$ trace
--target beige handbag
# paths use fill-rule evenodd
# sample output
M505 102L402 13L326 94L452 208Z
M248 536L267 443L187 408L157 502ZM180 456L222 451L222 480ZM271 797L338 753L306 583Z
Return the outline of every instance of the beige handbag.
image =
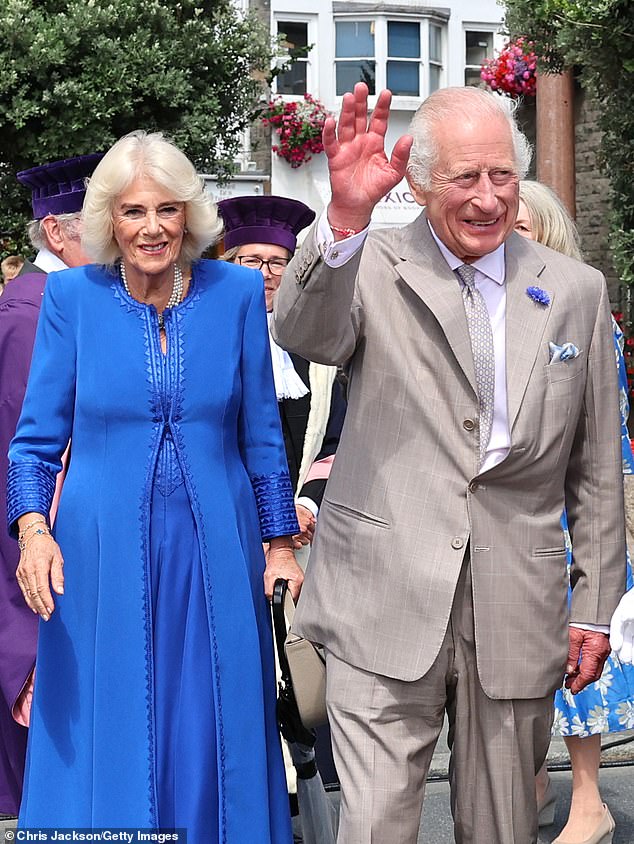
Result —
M294 697L303 726L310 730L327 722L325 695L326 681L325 656L322 649L309 641L288 630L294 617L295 607L292 597L287 587L287 581L279 580L275 583L273 599L273 615L277 648L283 683L290 684L290 691Z

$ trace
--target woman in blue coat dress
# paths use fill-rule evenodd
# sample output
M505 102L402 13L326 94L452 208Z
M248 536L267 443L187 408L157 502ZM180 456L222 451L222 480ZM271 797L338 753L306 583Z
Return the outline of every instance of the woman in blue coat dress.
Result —
M160 136L137 132L120 139L104 157L89 183L84 208L84 246L98 264L49 275L22 415L10 450L8 520L22 547L18 579L28 604L41 618L21 827L187 828L189 844L289 843L292 837L275 714L275 686L268 596L277 577L287 577L297 597L303 579L292 553L290 536L298 532L273 386L261 273L221 262L199 260L200 253L221 234L216 211L187 157ZM53 534L46 521L62 454L70 439L71 455ZM263 539L270 544L266 561L262 553Z

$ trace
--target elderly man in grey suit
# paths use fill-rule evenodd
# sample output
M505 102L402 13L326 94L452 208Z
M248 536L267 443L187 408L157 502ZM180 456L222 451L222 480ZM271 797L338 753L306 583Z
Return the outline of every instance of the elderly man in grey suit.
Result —
M455 839L462 844L526 844L538 839L534 776L546 756L552 713L552 695L566 671L573 693L598 677L608 652L609 619L624 590L624 523L616 376L607 291L601 273L512 233L518 205L518 181L529 167L530 151L506 99L475 88L437 90L419 107L408 135L397 141L389 161L383 151L391 94L382 92L368 121L366 85L358 84L344 99L338 125L330 118L323 132L333 194L329 205L284 275L277 299L274 331L281 345L314 361L347 367L350 406L320 515L320 523L296 619L296 631L326 647L328 708L342 793L339 844L412 844L417 840L426 775L446 711L449 720L450 772ZM410 226L367 233L375 203L401 180L406 170L412 193L425 210ZM567 610L565 551L560 519L565 504L575 551L572 606Z

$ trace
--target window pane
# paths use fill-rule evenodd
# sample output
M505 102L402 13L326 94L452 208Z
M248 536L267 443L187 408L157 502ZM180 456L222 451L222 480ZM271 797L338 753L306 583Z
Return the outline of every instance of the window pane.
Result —
M406 57L419 58L421 53L420 50L420 24L414 23L388 21L388 56L393 57Z
M278 21L277 26L278 34L283 34L286 45L291 49L299 47L306 47L308 44L308 24L304 22L288 21Z
M466 34L466 65L481 65L486 58L493 58L493 32L484 32L468 31Z
M294 63L290 66L289 70L278 75L276 79L276 90L278 94L282 94L301 95L307 92L307 63L304 61L299 61Z
M429 25L429 58L433 61L442 62L442 31L440 27L433 25Z
M440 88L441 72L441 67L434 65L430 65L429 70L429 93L432 93Z
M341 21L335 23L336 31L336 57L374 57L374 21Z
M387 87L394 95L415 96L419 95L419 62L403 62L387 61Z
M480 69L465 69L465 86L473 86L477 87L483 84L480 75Z
M357 62L336 62L336 94L339 96L352 91L355 84L360 81L367 83L370 94L375 94L375 61L359 61Z

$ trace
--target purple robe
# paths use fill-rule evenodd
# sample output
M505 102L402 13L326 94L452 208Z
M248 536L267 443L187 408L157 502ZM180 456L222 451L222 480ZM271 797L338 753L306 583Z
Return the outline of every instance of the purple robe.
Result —
M0 531L0 814L17 815L21 798L26 746L27 730L12 719L11 710L35 662L38 618L25 604L15 577L19 556L18 544L3 527ZM0 300L0 525L6 525L6 487L8 447L16 428L26 387L40 305L47 277L46 273L27 273L16 278L6 286Z

